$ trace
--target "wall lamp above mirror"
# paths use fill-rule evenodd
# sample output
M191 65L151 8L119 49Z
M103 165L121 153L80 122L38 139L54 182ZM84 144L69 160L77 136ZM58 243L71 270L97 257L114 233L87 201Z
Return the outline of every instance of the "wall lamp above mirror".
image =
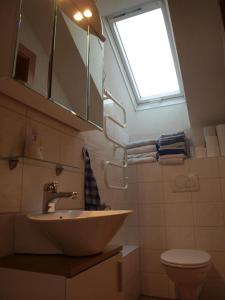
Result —
M96 36L103 42L106 40L103 34L102 29L102 23L100 15L98 9L94 0L58 0L58 4L61 10L74 22L82 28L87 31L88 31L88 27L90 32L91 33Z

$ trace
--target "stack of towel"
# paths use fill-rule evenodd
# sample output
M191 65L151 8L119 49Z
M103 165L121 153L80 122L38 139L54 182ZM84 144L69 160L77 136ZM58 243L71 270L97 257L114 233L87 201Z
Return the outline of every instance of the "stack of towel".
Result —
M161 164L168 165L179 164L183 164L184 160L187 157L187 153L186 140L184 132L179 132L175 134L163 135L162 134L158 141L158 147L159 163Z
M130 143L126 146L128 158L128 164L142 163L151 162L155 162L157 159L157 151L156 142L153 140L142 140L144 141L133 142L135 143Z

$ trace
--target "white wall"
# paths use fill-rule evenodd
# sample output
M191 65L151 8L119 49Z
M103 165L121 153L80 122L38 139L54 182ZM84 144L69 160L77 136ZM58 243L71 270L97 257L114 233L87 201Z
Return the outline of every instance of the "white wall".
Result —
M225 157L217 158L195 159L186 160L184 165L180 166L161 166L156 163L134 165L129 167L130 179L130 184L128 190L130 197L130 201L137 201L139 214L139 224L141 255L141 266L142 294L157 297L177 299L177 294L173 283L169 279L160 262L160 255L163 251L176 248L187 249L199 249L207 251L212 255L212 266L204 286L200 299L203 300L210 300L214 299L221 300L225 299L225 214ZM173 192L173 188L174 178L181 174L188 174L193 173L199 177L200 190L193 192Z
M173 26L177 49L183 78L189 113L190 120L193 127L201 126L223 122L225 122L225 75L224 52L224 32L220 10L219 1L215 0L188 0L169 0L168 2L170 9L171 18Z

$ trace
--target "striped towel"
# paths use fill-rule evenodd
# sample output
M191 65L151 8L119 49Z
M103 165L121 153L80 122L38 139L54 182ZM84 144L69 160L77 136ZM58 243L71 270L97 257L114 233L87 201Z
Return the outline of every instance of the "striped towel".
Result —
M106 204L101 204L101 202L97 184L91 165L89 154L87 150L88 149L83 148L83 155L85 163L85 174L84 187L85 207L86 210L104 210L106 206L104 205Z
M179 133L168 135L161 135L159 139L158 144L160 146L164 146L182 142L185 142L185 136L184 132L179 132Z
M158 152L160 156L167 155L172 154L170 155L177 154L186 154L186 150L184 149L166 149L164 150L159 150Z
M177 142L179 143L175 143L168 145L160 146L160 150L167 149L175 149L173 148L178 149L184 149L186 147L185 142Z

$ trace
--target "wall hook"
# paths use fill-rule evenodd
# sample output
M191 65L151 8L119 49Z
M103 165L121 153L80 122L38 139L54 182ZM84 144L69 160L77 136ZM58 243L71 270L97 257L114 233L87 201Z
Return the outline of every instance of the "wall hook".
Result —
M9 158L8 162L9 166L9 169L12 170L16 168L19 162L19 159L17 158Z
M60 165L56 165L56 175L59 176L61 175L64 170L64 167Z

